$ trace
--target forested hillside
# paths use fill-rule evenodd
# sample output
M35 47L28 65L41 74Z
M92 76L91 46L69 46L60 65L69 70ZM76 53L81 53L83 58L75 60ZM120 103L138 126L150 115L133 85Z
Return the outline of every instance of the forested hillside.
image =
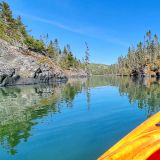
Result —
M84 61L83 63L75 57L74 56L71 50L70 44L66 44L63 49L59 47L59 42L57 38L56 38L52 40L51 41L49 35L41 36L41 38L37 39L30 34L27 27L23 24L21 16L16 17L13 17L12 12L9 5L5 2L1 2L0 5L0 38L6 41L15 46L21 47L22 48L26 48L31 51L37 52L37 54L41 54L46 56L50 58L55 63L63 69L77 68L77 69L81 68L84 69L86 64ZM86 57L83 58L87 61Z
M125 56L120 56L118 59L118 63L109 66L108 69L107 73L111 74L122 75L141 76L160 76L160 44L158 38L159 37L155 34L154 36L151 32L152 31L148 31L144 37L144 38L143 42L139 42L136 47L133 46L129 47L128 52L129 53Z
M103 64L99 64L91 63L90 62L89 67L90 74L95 75L105 75L107 73L108 69L108 65Z

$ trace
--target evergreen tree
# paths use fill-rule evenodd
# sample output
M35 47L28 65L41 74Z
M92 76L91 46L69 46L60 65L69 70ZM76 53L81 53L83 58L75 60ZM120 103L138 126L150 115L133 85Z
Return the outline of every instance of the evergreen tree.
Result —
M49 57L54 59L55 61L55 53L56 55L54 45L53 41L50 41L48 47L47 48L47 52Z
M71 53L71 48L69 44L66 45L67 53Z
M57 37L54 41L54 45L55 51L57 55L60 53L59 43Z
M30 48L28 49L38 52L43 52L45 49L45 45L43 41L42 40L34 39L34 37L30 36L28 36L25 40L25 44Z
M13 19L12 12L10 9L10 7L6 2L2 1L0 4L0 16L5 23L11 23L9 24L13 23Z
M68 53L68 52L66 48L67 47L64 47L63 52L64 55L67 55Z
M26 26L23 24L21 16L18 16L16 20L15 21L16 29L17 27L18 31L22 34L22 37L23 35L26 39L27 35Z
M85 54L85 69L87 73L88 77L89 75L89 63L90 57L89 48L87 42L85 42L86 49Z

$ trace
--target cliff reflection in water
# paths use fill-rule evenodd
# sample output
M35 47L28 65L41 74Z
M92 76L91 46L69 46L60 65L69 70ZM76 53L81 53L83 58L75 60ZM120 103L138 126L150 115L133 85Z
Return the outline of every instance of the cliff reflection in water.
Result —
M16 87L0 88L0 145L12 155L16 154L16 147L22 140L27 141L30 136L31 136L30 132L33 126L39 123L33 120L40 118L47 116L49 112L55 113L60 112L61 108L61 103L65 103L67 107L72 107L72 102L76 94L82 91L82 86L84 86L82 82L78 81L73 83L54 85L50 85L22 86Z
M8 152L13 155L17 153L16 147L22 140L26 142L31 135L32 127L38 123L36 119L42 118L48 115L50 112L54 114L60 112L61 112L62 103L65 103L67 107L73 107L73 101L76 95L82 92L86 94L87 107L86 109L90 107L91 95L90 89L93 87L102 86L116 86L119 90L120 96L127 96L130 103L137 103L140 109L145 109L148 116L152 114L160 109L160 81L156 79L147 79L143 80L131 79L128 77L112 77L96 76L86 80L72 80L66 83L68 84L46 85L22 86L3 88L0 89L0 141L1 147L5 149Z

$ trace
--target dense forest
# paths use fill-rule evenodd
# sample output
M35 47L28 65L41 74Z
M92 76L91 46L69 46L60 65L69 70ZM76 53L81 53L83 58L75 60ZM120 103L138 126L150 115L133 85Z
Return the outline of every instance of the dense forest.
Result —
M159 76L160 74L160 45L157 34L153 35L152 34L150 30L149 30L144 37L144 41L137 44L137 47L131 46L133 47L129 47L128 52L129 53L125 56L120 56L118 59L118 63L109 66L107 72L109 74L123 75L140 76Z
M84 53L84 60L78 60L72 53L70 45L68 43L62 50L59 46L59 42L57 38L53 40L48 40L50 39L48 35L43 36L39 36L42 38L37 39L30 34L27 27L23 24L21 16L14 18L11 10L9 4L4 1L0 3L0 38L8 42L13 45L18 46L21 48L28 48L26 49L33 51L38 53L36 54L42 54L49 57L51 59L58 65L63 69L78 68L86 69L87 71L87 66L89 63L89 48L87 43L85 43L86 49Z

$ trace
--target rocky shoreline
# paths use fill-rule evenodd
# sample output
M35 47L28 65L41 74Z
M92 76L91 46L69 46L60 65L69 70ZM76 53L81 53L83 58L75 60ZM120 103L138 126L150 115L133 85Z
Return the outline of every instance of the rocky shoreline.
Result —
M24 84L22 85L33 84L42 83L61 82L65 82L67 81L69 77L86 77L87 75L84 71L74 70L65 71L58 66L48 57L39 53L36 53L27 49L28 48L22 47L14 46L5 41L0 39L0 87L7 86L17 85Z

